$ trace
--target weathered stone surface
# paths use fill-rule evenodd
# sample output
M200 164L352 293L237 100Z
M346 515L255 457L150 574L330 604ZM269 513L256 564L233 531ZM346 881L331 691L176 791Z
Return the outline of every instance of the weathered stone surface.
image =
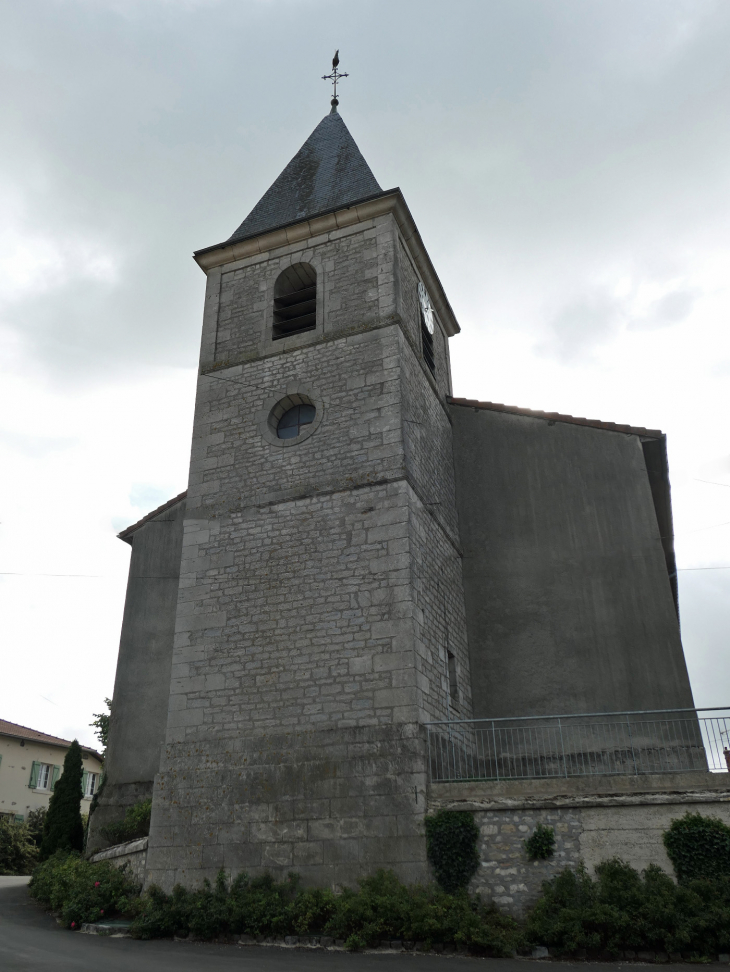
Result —
M258 259L250 258L210 282L214 305L207 306L203 349L216 371L200 375L184 535L166 746L156 782L147 879L168 887L177 881L191 884L221 868L268 869L282 876L295 867L311 883L348 883L380 866L392 866L406 879L427 876L422 818L425 810L426 752L423 722L471 712L449 417L443 399L449 385L445 343L436 350L436 381L421 359L415 273L403 255L394 218L388 215ZM297 340L271 341L272 286L283 268L306 261L318 271L318 327ZM260 432L264 403L296 386L310 388L324 415L314 433L293 448L280 449ZM455 656L459 698L449 696L445 646Z
M432 785L429 790L429 809L472 809L480 832L479 847L480 867L470 887L516 917L523 916L540 895L543 882L555 876L563 867L575 867L582 861L591 873L603 861L617 856L641 871L653 863L673 877L673 870L661 838L671 822L689 811L715 816L730 824L730 790L722 774L685 774L663 784L662 777L646 777L643 792L627 787L624 779L615 776L593 781L597 793L591 794L585 780L522 781ZM547 860L529 861L523 844L539 824L554 828L555 854ZM681 791L672 788L678 781L695 787Z

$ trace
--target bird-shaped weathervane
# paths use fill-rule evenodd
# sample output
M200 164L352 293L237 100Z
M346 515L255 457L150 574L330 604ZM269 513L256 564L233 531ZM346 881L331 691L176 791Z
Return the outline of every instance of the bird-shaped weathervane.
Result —
M337 106L339 103L337 96L337 83L340 78L348 77L348 73L342 73L338 72L339 58L339 49L336 51L332 61L332 73L321 77L325 80L331 80L333 83L333 97L331 101L331 113L335 113L337 110Z

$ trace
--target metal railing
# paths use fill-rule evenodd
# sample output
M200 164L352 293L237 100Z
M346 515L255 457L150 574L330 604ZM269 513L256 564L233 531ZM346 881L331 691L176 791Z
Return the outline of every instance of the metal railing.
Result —
M427 724L430 781L435 782L550 778L559 777L650 774L695 771L725 772L730 770L730 707L709 709L680 709L434 722Z

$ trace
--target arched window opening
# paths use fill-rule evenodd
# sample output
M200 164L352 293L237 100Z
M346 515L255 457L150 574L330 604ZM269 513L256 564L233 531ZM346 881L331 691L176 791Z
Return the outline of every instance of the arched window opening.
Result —
M316 272L310 264L300 263L286 268L276 280L274 292L274 315L272 337L275 340L314 329L316 325Z

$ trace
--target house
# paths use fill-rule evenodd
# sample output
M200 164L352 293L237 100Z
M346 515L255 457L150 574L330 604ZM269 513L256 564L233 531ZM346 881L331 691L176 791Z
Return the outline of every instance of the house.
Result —
M31 811L48 807L50 796L62 772L65 755L71 743L67 740L4 720L0 719L0 816L11 816L18 822L23 822ZM98 752L83 747L82 754L84 768L82 813L88 813L91 801L100 781L102 758Z

